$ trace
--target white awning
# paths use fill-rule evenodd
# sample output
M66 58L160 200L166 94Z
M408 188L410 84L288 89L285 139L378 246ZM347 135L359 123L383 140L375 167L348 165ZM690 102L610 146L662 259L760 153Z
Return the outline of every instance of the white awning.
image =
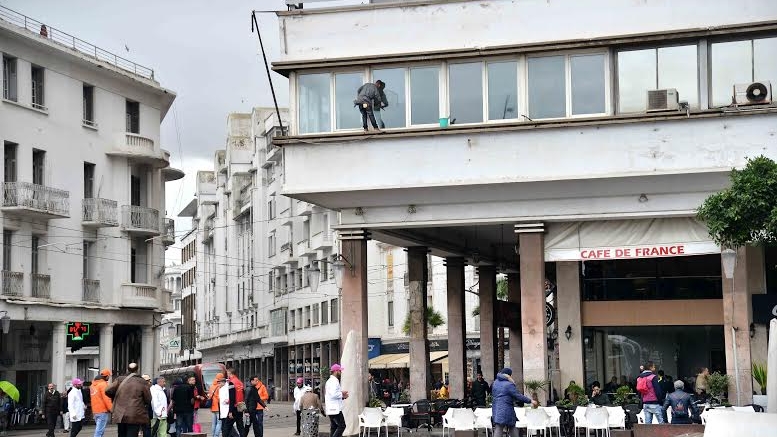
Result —
M651 219L599 221L564 223L550 223L546 225L547 233L545 241L545 261L566 261L651 258L696 255L720 253L720 248L711 240L706 226L693 218L658 218Z

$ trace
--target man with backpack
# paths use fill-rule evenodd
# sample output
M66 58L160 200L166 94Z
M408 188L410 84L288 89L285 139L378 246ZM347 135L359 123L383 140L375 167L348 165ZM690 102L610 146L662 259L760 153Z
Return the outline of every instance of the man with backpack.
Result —
M671 406L672 410L672 424L689 424L693 423L692 418L698 414L696 411L696 407L691 396L683 390L684 386L683 380L679 380L674 381L674 392L667 395L663 405L664 410L665 409Z
M644 370L637 379L637 391L642 398L643 408L645 415L645 423L650 425L653 421L653 416L656 416L657 423L661 424L664 423L664 413L662 407L662 402L658 399L662 399L662 392L657 375L655 373L656 366L653 362L648 362Z

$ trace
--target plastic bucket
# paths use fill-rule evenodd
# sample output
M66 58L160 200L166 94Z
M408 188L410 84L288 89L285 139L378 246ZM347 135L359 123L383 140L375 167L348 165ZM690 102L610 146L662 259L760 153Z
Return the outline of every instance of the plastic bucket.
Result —
M447 128L449 125L449 118L447 117L443 118L440 118L439 121L439 126L442 128Z

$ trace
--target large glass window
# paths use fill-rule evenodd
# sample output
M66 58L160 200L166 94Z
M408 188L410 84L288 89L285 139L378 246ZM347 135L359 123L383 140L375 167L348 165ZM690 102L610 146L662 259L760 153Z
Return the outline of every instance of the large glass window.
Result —
M734 85L759 81L769 81L773 83L777 83L777 59L774 54L777 49L777 38L760 39L717 43L712 44L710 52L711 64L711 92L712 106L726 106L732 103Z
M415 125L426 124L437 124L439 121L439 66L425 67L411 68L410 73L411 117L411 124Z
M389 106L381 110L381 116L386 128L406 127L406 69L402 68L394 68L392 69L385 69L373 70L372 75L373 81L382 80L386 85L384 90Z
M449 87L450 109L449 117L451 121L459 124L466 123L481 123L483 120L483 82L482 78L483 70L483 64L480 62L471 63L449 64Z
M550 118L558 118L566 116L565 56L551 56L549 57L537 57L528 59L528 102L531 119Z
M692 108L698 108L698 76L697 45L692 45L683 46L656 48L618 52L618 74L619 112L644 112L647 107L647 90L671 88L677 89L680 101L687 101Z
M359 110L355 107L353 102L357 95L357 91L364 83L363 73L337 73L335 76L335 103L336 129L357 129L361 127L361 116Z
M518 66L516 61L508 61L504 62L493 62L487 64L488 98L488 120L494 120L515 119L519 117L520 111L518 104L518 81L517 68Z
M592 55L578 55L570 57L570 62L572 109L572 115L605 113L605 78L604 74L605 60L605 54L594 54Z
M298 129L300 134L310 133L327 132L331 130L331 116L330 73L320 73L318 74L312 74L300 75L298 79L299 106L298 121Z

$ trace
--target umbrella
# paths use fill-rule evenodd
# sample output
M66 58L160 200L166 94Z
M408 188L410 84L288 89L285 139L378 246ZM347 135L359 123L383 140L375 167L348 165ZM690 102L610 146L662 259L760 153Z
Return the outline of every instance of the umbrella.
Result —
M8 381L0 381L0 389L5 393L13 400L18 403L20 396L19 391L13 384Z

